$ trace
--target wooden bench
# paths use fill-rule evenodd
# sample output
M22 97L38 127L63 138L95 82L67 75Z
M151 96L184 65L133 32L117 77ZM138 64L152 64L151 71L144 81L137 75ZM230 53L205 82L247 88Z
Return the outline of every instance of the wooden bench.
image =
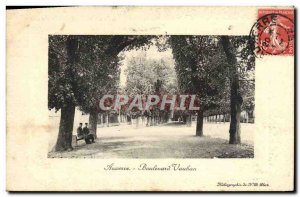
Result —
M84 138L78 138L77 135L72 135L72 146L77 146L77 144L78 146L77 141L84 140Z

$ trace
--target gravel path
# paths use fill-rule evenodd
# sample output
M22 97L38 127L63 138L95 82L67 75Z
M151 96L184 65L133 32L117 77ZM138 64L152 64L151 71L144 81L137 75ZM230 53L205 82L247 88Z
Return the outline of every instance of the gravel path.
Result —
M229 124L225 123L213 123L204 125L204 137L198 137L194 136L195 130L195 125L188 127L174 123L161 126L146 127L138 128L134 125L128 125L124 124L120 126L98 128L98 138L95 143L86 145L84 142L80 141L73 151L69 152L56 153L50 152L48 156L51 158L253 158L254 154L253 141L254 125L248 124L242 125L242 138L244 143L240 145L228 145L228 130Z

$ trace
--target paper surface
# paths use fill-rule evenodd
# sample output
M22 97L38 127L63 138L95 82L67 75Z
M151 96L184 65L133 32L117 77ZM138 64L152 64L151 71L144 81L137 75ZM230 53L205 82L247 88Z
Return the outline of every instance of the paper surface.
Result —
M252 26L258 21L258 9L286 9L293 10L294 7L142 7L75 7L71 8L53 8L14 10L7 10L7 190L12 191L289 191L294 190L294 54L263 55L255 60L255 122L253 126L254 158L190 158L138 158L48 158L50 140L58 134L49 119L48 100L48 35L55 35L216 35L249 36ZM173 164L184 166L190 165L196 171L182 171L104 170L112 163L121 167L137 168L144 163L150 166L156 165L163 167Z

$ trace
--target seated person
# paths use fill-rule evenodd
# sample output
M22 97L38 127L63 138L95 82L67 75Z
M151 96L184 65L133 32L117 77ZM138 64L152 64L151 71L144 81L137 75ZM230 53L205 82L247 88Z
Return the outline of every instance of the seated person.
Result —
M82 127L82 123L79 123L79 127L77 129L77 140L84 139L84 135Z
M93 134L90 134L90 132L88 128L88 123L85 123L85 127L83 128L83 132L86 144L89 144L94 143L94 139L95 139Z

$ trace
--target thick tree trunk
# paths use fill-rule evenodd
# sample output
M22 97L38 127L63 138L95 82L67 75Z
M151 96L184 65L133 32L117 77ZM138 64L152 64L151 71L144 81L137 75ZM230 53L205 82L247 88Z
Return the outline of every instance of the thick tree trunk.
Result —
M97 128L98 112L96 111L92 111L91 113L90 111L89 122L89 127L90 133L94 135L96 139L97 137Z
M225 53L227 58L227 61L230 67L229 66L230 72L230 89L231 87L230 102L231 111L230 120L230 128L229 132L230 136L229 141L230 144L237 144L241 143L241 139L240 135L241 131L240 126L240 120L241 106L243 101L241 95L240 96L239 80L237 66L237 61L236 54L234 54L234 48L231 43L228 37L229 36L222 36L221 38L221 42Z
M197 119L196 132L196 136L201 136L199 137L203 136L203 110L200 109L198 112Z
M70 104L67 106L62 108L61 111L60 124L59 128L59 132L57 140L55 147L55 151L62 151L69 150L67 151L73 150L72 145L72 137L74 120L75 112L75 105L70 105Z
M230 136L229 143L232 144L239 144L241 143L241 139L240 135L241 131L240 127L240 123L241 109L242 99L239 93L239 82L237 78L235 77L232 82L231 85L231 115L230 128L229 132Z
M59 132L57 140L55 147L55 151L59 151L72 150L72 136L74 120L75 112L75 105L70 101L65 103L65 106L61 108L61 115L60 119ZM66 70L65 73L65 77L71 79L71 83L73 89L74 87L74 75L72 67L77 60L76 52L77 44L77 40L73 38L75 37L69 36L67 40L66 46L67 50L68 57Z
M183 121L182 119L183 123L185 123L186 125L187 120L187 116L185 115L183 115Z

